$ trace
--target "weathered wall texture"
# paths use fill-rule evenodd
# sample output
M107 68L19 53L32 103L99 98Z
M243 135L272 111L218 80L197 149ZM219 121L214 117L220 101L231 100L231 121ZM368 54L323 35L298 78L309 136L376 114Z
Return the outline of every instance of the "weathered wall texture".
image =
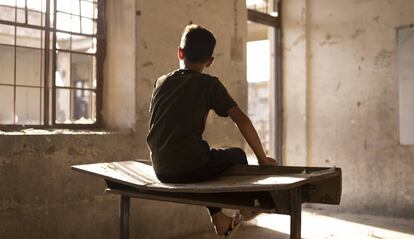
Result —
M236 35L234 31L235 20L234 1L203 1L185 0L179 1L109 0L107 9L108 25L108 53L105 65L106 81L104 115L108 128L122 130L127 129L129 133L105 133L75 132L32 135L0 134L0 227L0 239L24 239L29 237L38 239L61 238L118 238L118 197L104 194L105 186L101 179L71 171L70 165L78 164L148 158L148 153L145 141L148 125L148 106L154 81L160 75L177 68L176 52L180 35L185 25L191 22L203 24L211 29L216 35L218 40L215 65L208 72L219 76L242 108L246 107L245 57L244 51L246 12L243 0L237 0L236 20L238 41L232 40ZM202 207L155 202L144 200L133 200L131 215L131 238L170 238L200 231L213 230L210 225L206 209ZM242 141L234 126L227 120L219 120L215 117L210 117L207 137L212 140L212 144L221 146L230 145L242 146Z
M337 166L343 168L343 189L341 209L349 211L401 216L414 216L414 188L412 184L414 177L414 146L400 146L398 135L398 97L396 75L396 27L414 23L414 2L402 0L389 1L383 0L355 0L351 1L331 0L306 0L301 1L285 1L283 10L284 34L284 54L285 146L284 155L287 164L296 164L320 166Z
M135 10L135 1L131 0L123 0L121 1L107 1L107 13L106 18L107 24L106 28L107 32L106 55L104 77L104 119L106 127L110 129L126 131L135 131L135 102L136 96L135 92L136 78L135 72L136 64L136 53Z
M247 100L247 90L245 56L246 23L247 15L244 1L240 0L232 1L222 1L218 0L210 1L196 0L172 1L159 0L151 1L137 0L136 20L137 44L136 66L137 74L137 110L136 125L146 125L148 121L148 106L155 80L162 75L178 68L177 50L182 32L185 26L190 23L200 24L210 29L215 35L217 39L215 54L215 62L211 68L206 70L207 74L217 75L242 108L246 108ZM218 146L235 145L242 146L241 138L234 125L227 119L217 119L217 117L209 117L208 122L206 136L212 144ZM144 129L139 127L137 134L141 134ZM233 47L235 54L231 55Z
M396 55L398 86L398 91L399 99L398 97L399 125L399 131L400 143L404 145L414 145L414 96L414 24L409 26L404 26L398 29L397 38L398 36L397 57Z

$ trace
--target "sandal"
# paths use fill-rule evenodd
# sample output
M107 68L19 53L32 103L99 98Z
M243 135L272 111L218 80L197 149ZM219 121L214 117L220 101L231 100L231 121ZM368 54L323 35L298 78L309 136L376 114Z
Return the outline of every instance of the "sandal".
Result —
M243 216L239 213L237 213L233 218L232 216L232 220L227 230L223 235L223 238L230 239L234 234L240 226L243 220Z

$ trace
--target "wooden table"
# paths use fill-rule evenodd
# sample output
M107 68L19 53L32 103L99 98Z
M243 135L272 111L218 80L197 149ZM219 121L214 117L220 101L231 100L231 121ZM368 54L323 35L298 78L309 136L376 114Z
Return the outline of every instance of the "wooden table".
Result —
M341 168L300 167L274 166L263 167L248 165L235 165L220 176L212 180L198 183L182 184L164 184L157 179L151 166L138 161L117 162L90 164L71 166L74 170L94 175L102 178L106 181L108 188L106 192L120 195L120 239L129 239L129 218L130 198L138 198L179 203L235 209L250 209L261 212L283 214L290 215L291 220L290 239L301 239L301 213L302 203L339 204L341 195Z

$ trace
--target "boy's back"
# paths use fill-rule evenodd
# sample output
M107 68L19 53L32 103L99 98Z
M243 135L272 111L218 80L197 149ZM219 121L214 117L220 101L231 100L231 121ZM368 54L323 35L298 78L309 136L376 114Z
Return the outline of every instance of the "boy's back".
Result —
M188 25L184 31L177 51L181 69L159 78L155 84L150 107L150 129L147 138L147 142L151 151L151 159L158 179L165 183L188 183L208 180L219 175L234 164L247 164L247 158L243 149L237 147L216 149L210 148L207 142L202 140L202 134L204 130L207 116L211 108L220 116L230 116L255 154L260 165L276 165L275 161L266 156L257 133L248 117L237 105L217 78L202 73L205 67L210 67L214 61L213 54L216 42L214 35L206 29L197 25ZM240 224L243 218L242 214L251 218L256 214L249 212L240 212L233 217L229 217L222 213L221 208L207 207L218 235L231 236Z
M225 117L229 109L237 104L234 101L227 92L225 88L217 78L195 71L181 69L159 78L156 83L151 101L150 112L151 116L150 121L150 130L147 139L151 152L151 157L154 168L157 174L169 175L189 172L202 166L208 160L209 144L201 138L204 130L207 116L210 109L212 109L219 115Z

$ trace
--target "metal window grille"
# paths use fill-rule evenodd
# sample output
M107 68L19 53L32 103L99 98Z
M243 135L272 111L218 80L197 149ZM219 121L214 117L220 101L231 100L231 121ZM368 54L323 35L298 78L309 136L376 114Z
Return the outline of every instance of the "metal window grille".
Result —
M5 129L25 128L29 127L38 128L92 128L101 126L103 62L105 47L105 28L104 24L105 0L0 0L0 128Z

